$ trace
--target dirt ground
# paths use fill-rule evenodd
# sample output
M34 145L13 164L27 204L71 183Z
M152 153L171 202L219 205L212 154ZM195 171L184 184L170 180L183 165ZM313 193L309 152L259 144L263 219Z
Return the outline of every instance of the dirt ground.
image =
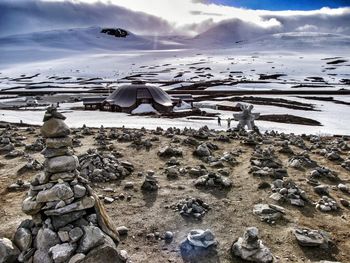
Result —
M253 148L243 144L238 140L232 140L229 144L208 139L218 145L220 149L214 152L214 156L219 156L226 152L242 148L243 154L237 158L239 164L233 167L227 166L231 172L229 177L233 182L233 187L228 191L201 189L194 187L193 182L195 178L187 174L175 180L168 180L164 173L166 159L158 158L157 151L163 146L170 145L171 138L159 136L160 140L155 142L149 151L129 147L130 142L111 141L115 148L124 154L121 160L130 161L135 167L134 173L121 181L110 183L96 183L91 185L100 195L116 197L122 193L126 196L131 196L131 200L117 200L105 206L116 226L125 226L129 228L129 235L122 240L118 247L127 251L132 261L149 263L183 262L179 248L180 243L191 229L211 229L219 242L217 256L196 262L206 262L225 263L242 261L231 256L229 251L233 241L243 234L245 227L256 226L260 231L260 237L271 250L278 262L316 262L323 260L350 262L350 210L341 206L338 213L322 213L309 204L303 208L283 204L287 212L285 219L272 225L263 222L251 212L255 203L275 203L270 197L271 189L258 190L258 184L263 181L271 183L272 178L259 178L249 174L250 160ZM39 172L28 172L22 175L16 173L27 161L23 158L6 159L0 154L0 237L12 237L19 223L27 217L21 210L21 204L27 191L8 192L7 187L18 179L29 181ZM322 250L318 248L301 248L296 241L291 229L296 226L303 226L315 229L321 229L330 233L336 245L330 250ZM201 221L189 220L167 207L188 196L198 197L207 202L211 208ZM280 153L279 157L288 172L289 178L293 179L301 189L305 190L309 199L314 202L320 198L313 190L312 186L306 183L306 178L312 169L300 171L287 166L289 156ZM148 170L155 170L160 187L156 194L145 194L139 189L145 177L137 176L138 172L144 172ZM345 183L350 183L350 173L336 163L329 161L325 157L311 153L310 158L322 166L326 166L336 172ZM180 159L181 167L207 165L192 155L195 146L176 144L185 154ZM90 148L96 148L94 135L81 138L82 146L74 149L76 155L84 153ZM162 235L166 230L174 232L174 240L168 245L162 240L148 239L146 234L158 232ZM40 132L36 127L36 134L31 134L22 129L16 132L26 137L25 143L32 143ZM340 198L350 199L347 195L331 186L331 195L339 202ZM124 184L129 181L134 182L134 189L124 190ZM39 153L31 153L33 157L42 162L44 157ZM102 190L107 187L113 188L115 192L111 193ZM300 148L292 147L295 152L302 152ZM154 137L149 130L146 137ZM23 150L24 146L17 148ZM321 181L330 184L337 184Z

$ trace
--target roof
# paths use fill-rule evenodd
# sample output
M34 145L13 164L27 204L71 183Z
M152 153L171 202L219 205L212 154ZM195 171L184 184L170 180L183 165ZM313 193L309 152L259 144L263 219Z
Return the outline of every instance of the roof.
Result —
M128 108L134 105L137 99L153 99L157 103L163 106L169 107L173 105L171 97L163 90L158 87L145 85L135 84L127 85L118 87L105 101L111 104L116 105L122 108Z

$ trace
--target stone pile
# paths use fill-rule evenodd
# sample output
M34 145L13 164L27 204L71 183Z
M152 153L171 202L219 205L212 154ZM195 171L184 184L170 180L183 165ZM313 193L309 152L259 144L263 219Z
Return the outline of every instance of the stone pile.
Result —
M266 176L270 176L271 178L278 179L282 179L282 178L287 176L287 170L283 168L282 164L278 159L274 152L274 149L271 147L264 149L257 147L250 160L251 164L251 167L249 173L251 173L255 176L263 177Z
M322 198L317 202L316 203L316 209L320 210L322 212L326 212L335 211L339 209L338 205L336 201L330 197L326 196L322 196Z
M43 165L38 161L29 156L25 156L27 163L20 168L19 168L17 172L18 174L22 174L28 171L39 171L43 169Z
M336 181L339 180L339 179L336 173L329 169L330 168L324 167L316 167L315 169L311 171L309 178L309 179L314 180L320 179L322 178L326 178L332 181Z
M45 147L45 143L43 138L42 137L38 137L33 143L25 146L25 150L34 152L38 152L42 151Z
M341 163L341 166L345 169L349 171L350 171L350 157L349 157Z
M309 155L306 153L302 153L302 154L294 156L293 157L289 159L289 166L296 169L313 168L317 167L318 166L316 161L310 159Z
M270 224L274 224L277 221L282 218L285 213L285 212L284 208L276 205L270 204L256 204L253 209L253 213L259 217L261 221L266 222Z
M168 179L173 180L171 179L176 179L181 175L182 175L186 174L186 170L183 168L178 167L177 165L173 165L165 168L164 173L167 177Z
M157 191L159 188L158 182L155 176L154 175L154 171L150 171L152 170L149 171L148 170L144 181L141 187L141 190L146 191L152 192L153 191Z
M294 236L296 237L297 241L300 246L309 247L318 247L326 249L328 248L330 243L331 243L331 240L329 236L326 232L318 230L313 230L306 228L295 228L293 231Z
M243 237L239 237L237 241L233 243L232 248L231 246L231 251L234 256L242 258L243 260L260 263L268 263L273 262L273 256L269 249L262 242L259 238L259 230L255 227L250 227L245 230Z
M280 147L278 151L279 153L288 154L288 155L290 154L294 154L293 150L292 149L289 145L289 141L287 140L282 142L281 141Z
M81 132L82 135L87 136L92 135L94 134L92 130L84 124L82 127Z
M96 142L100 149L107 149L107 145L109 144L106 131L103 126L102 124L97 134L94 138Z
M38 175L31 183L30 189L22 205L23 212L33 217L22 222L15 233L14 242L20 251L17 261L24 262L42 263L89 262L110 262L112 257L114 262L122 262L116 249L119 241L118 234L97 196L78 172L79 164L78 158L71 153L70 148L71 144L70 131L64 122L65 117L50 106L45 114L43 126L40 131L46 139L46 148L43 153L45 157L44 172Z
M129 175L134 171L134 167L131 163L124 161L119 161L115 155L111 153L101 153L96 150L91 149L85 154L79 156L80 168L80 173L84 178L88 179L92 182L108 182L113 180L122 179Z
M273 199L273 200L282 202L285 201L289 202L292 205L303 207L308 200L305 191L301 190L292 180L284 180L278 179L274 181L273 182L271 188L274 193L269 197Z
M218 244L213 233L208 229L206 230L197 229L195 230L191 230L186 239L182 241L180 245L180 249L182 256L186 259L185 262L193 262L190 260L199 259L197 258L208 254L212 251L215 251Z
M177 148L174 146L168 146L161 148L158 152L158 156L163 158L178 157L182 157L183 155L182 150Z
M209 172L208 174L201 176L197 179L195 180L194 185L198 187L217 188L228 188L232 186L232 181L229 179L225 177L213 172Z
M132 142L129 146L136 149L136 150L147 149L145 150L150 150L153 145L150 139L142 139L141 137L139 138L138 138L132 141Z
M204 216L210 209L209 205L199 198L195 198L189 197L176 203L171 206L171 208L175 210L173 211L179 212L182 216L186 217L190 217L199 220L203 218Z
M27 182L20 179L19 179L14 183L13 183L6 188L10 191L21 191L29 189L31 184L29 183L31 182Z

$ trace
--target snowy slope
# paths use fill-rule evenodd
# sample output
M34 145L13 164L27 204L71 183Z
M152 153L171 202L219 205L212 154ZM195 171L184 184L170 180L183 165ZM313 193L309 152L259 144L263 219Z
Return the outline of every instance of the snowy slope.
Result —
M174 41L164 40L160 38L150 37L144 37L136 35L130 32L126 38L120 38L102 33L100 27L91 27L87 28L78 28L66 30L56 30L17 35L0 38L0 63L11 63L31 61L39 61L64 57L79 53L99 53L109 51L138 50L171 49L176 48L181 48L181 44Z

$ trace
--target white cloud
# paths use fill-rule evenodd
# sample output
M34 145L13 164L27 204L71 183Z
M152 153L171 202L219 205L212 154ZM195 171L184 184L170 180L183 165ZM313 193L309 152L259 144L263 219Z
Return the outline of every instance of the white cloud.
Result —
M15 1L7 0L0 0L0 36L5 31L23 31L28 28L39 29L59 28L79 26L103 25L118 26L140 33L158 34L173 33L178 30L186 34L194 35L223 24L229 26L231 20L236 27L237 23L254 29L256 33L260 28L262 32L274 32L307 31L333 32L349 34L350 8L340 8L334 9L326 8L310 11L282 11L252 10L208 3L204 0L19 0Z

